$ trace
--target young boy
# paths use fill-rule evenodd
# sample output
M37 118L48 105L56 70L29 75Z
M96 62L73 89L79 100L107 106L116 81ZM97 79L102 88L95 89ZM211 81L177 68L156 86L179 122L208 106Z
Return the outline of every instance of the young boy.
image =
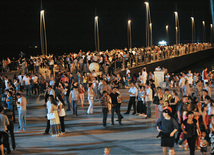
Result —
M104 155L110 155L111 149L110 147L106 147L104 150Z
M206 136L206 132L202 132L200 142L200 146L201 150L200 148L201 154L202 155L206 155L208 142L207 142L205 138Z

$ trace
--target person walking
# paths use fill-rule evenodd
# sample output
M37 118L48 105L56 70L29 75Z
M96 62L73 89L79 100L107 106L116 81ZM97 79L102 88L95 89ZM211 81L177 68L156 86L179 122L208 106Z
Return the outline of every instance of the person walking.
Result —
M54 137L58 137L60 135L61 131L60 122L58 112L58 105L56 101L53 96L50 96L51 108L50 113L54 113L54 118L50 119L50 128L51 136Z
M103 119L103 126L104 128L108 128L107 124L106 124L108 112L108 104L111 104L110 101L111 98L110 97L107 92L108 91L103 91L103 95L100 100L101 105L102 105Z
M80 99L81 105L81 107L84 107L84 94L85 90L82 84L80 84L79 91Z
M16 104L17 104L18 111L19 115L19 122L20 130L19 128L18 132L22 132L26 130L26 114L27 108L26 110L27 102L26 98L19 93L17 93L17 97L18 99Z
M132 113L133 115L136 114L136 102L135 101L138 94L137 88L135 86L133 82L131 84L131 88L129 89L130 97L130 98L128 106L127 112L123 114L129 114L131 109L132 104L133 106L134 112Z
M30 92L31 88L30 85L30 81L31 79L28 74L26 74L23 79L23 81L25 85L26 96L31 95Z
M93 105L94 97L96 96L93 90L93 85L91 82L89 85L88 92L88 96L89 106L87 112L87 114L93 114Z
M1 141L2 137L3 139L3 146L7 148L7 153L10 153L11 152L10 148L9 139L9 134L8 136L7 129L8 131L7 126L9 125L9 121L6 115L3 114L3 111L4 109L1 105L0 108L0 144L2 144ZM4 149L3 150L2 148L1 153L4 154Z
M72 100L73 106L73 115L74 115L78 116L77 111L77 103L79 98L79 94L78 87L76 86L74 86L72 91L70 92L69 99L70 103Z
M111 98L112 103L111 112L111 122L113 126L114 124L114 113L115 111L118 116L118 121L120 125L122 125L121 122L121 118L122 120L120 112L120 106L119 108L120 105L118 103L118 98L119 94L117 93L117 89L115 86L112 90L111 94L109 95Z
M169 153L170 155L174 155L175 154L174 145L175 137L175 133L176 133L178 129L178 125L174 118L170 117L171 113L169 109L165 109L163 112L163 117L159 118L156 123L157 130L162 133L161 140L161 145L163 148L163 154L166 155L167 155L167 147L169 147Z
M9 125L7 127L9 131L11 139L13 151L14 150L16 149L15 137L14 132L14 119L13 121L14 117L13 118L14 113L13 110L8 109L8 106L5 106L5 108L3 114L7 116L9 121Z
M61 128L61 135L64 135L65 134L65 130L64 119L65 115L66 115L64 107L65 107L64 101L63 101L62 97L58 97L57 95L56 100L57 101L59 108L59 113L58 111L60 120Z
M146 86L146 94L145 98L147 109L147 117L150 118L151 118L151 104L153 100L152 94L152 90L149 83L147 82L145 86Z
M192 111L188 111L186 115L187 119L185 119L182 123L181 128L183 132L184 133L188 143L190 150L190 155L194 155L195 153L195 146L197 135L198 134L199 138L201 133L200 130L199 125L196 119L194 119L194 113Z

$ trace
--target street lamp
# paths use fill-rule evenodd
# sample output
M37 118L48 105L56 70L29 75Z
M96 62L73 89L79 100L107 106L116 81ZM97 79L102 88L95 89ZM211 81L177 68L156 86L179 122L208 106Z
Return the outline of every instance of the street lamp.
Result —
M150 46L152 46L153 45L152 40L152 23L149 24L150 28Z
M194 17L191 17L192 27L192 43L194 43Z
M128 20L128 34L127 32L128 36L128 45L129 49L132 49L132 42L131 29L131 20Z
M144 2L144 3L146 6L146 45L147 47L151 45L149 44L152 44L152 35L150 23L151 23L151 17L150 13L149 2Z
M202 30L203 38L203 42L206 42L206 34L205 25L205 21L202 21L203 29Z
M169 44L169 31L168 30L169 26L167 24L166 27L166 39Z
M174 12L175 18L175 22L176 36L176 44L178 44L180 40L180 34L179 23L178 12L176 11Z
M99 37L99 33L98 20L98 16L95 16L95 20L94 29L94 33L95 43L95 47L96 51L98 51L99 53L100 49Z
M42 10L40 12L40 36L41 48L42 54L46 54L47 56L47 39L46 32L45 19L44 12L46 11Z

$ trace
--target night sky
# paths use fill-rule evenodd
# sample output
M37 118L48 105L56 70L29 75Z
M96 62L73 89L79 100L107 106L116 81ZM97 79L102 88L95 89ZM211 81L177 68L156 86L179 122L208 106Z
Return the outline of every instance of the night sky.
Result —
M94 19L95 15L99 16L100 42L101 51L102 50L127 47L127 23L128 19L132 19L132 45L138 47L145 46L146 42L145 31L145 16L146 8L143 0L43 0L41 6L41 0L18 0L14 1L8 0L1 0L0 5L0 17L1 21L0 28L0 47L1 57L10 56L17 56L20 51L30 54L31 53L39 53L41 50L32 48L36 46L40 47L40 33L39 29L40 23L40 12L41 8L45 10L45 16L47 32L48 46L48 52L52 53L77 52L81 49L85 51L90 50L94 50ZM153 29L153 44L157 45L158 41L162 40L166 40L165 26L169 24L170 44L175 43L174 12L176 9L179 15L181 42L191 42L191 21L190 17L194 15L196 27L196 41L202 41L202 20L205 20L207 33L206 32L207 40L209 42L210 34L210 29L211 17L210 4L209 0L149 0L150 6Z

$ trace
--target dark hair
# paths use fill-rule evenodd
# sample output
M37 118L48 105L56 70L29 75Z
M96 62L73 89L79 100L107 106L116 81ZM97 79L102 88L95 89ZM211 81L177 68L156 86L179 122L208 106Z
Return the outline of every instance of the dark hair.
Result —
M204 92L208 92L207 93L209 92L205 89L201 90Z
M185 95L184 94L183 98L189 97Z
M103 94L107 93L107 91L103 91Z
M178 94L176 90L173 90L173 92L177 97Z
M0 106L0 111L1 113L4 109L3 106Z
M19 93L15 94L18 96L21 96L21 94Z
M187 115L194 114L192 111L188 111L186 115L187 118L189 116Z
M165 91L169 91L170 90L166 88Z
M163 109L163 113L169 113L167 114L171 115L171 113L169 109L165 109L164 111Z
M159 85L157 88L158 89L162 89Z

